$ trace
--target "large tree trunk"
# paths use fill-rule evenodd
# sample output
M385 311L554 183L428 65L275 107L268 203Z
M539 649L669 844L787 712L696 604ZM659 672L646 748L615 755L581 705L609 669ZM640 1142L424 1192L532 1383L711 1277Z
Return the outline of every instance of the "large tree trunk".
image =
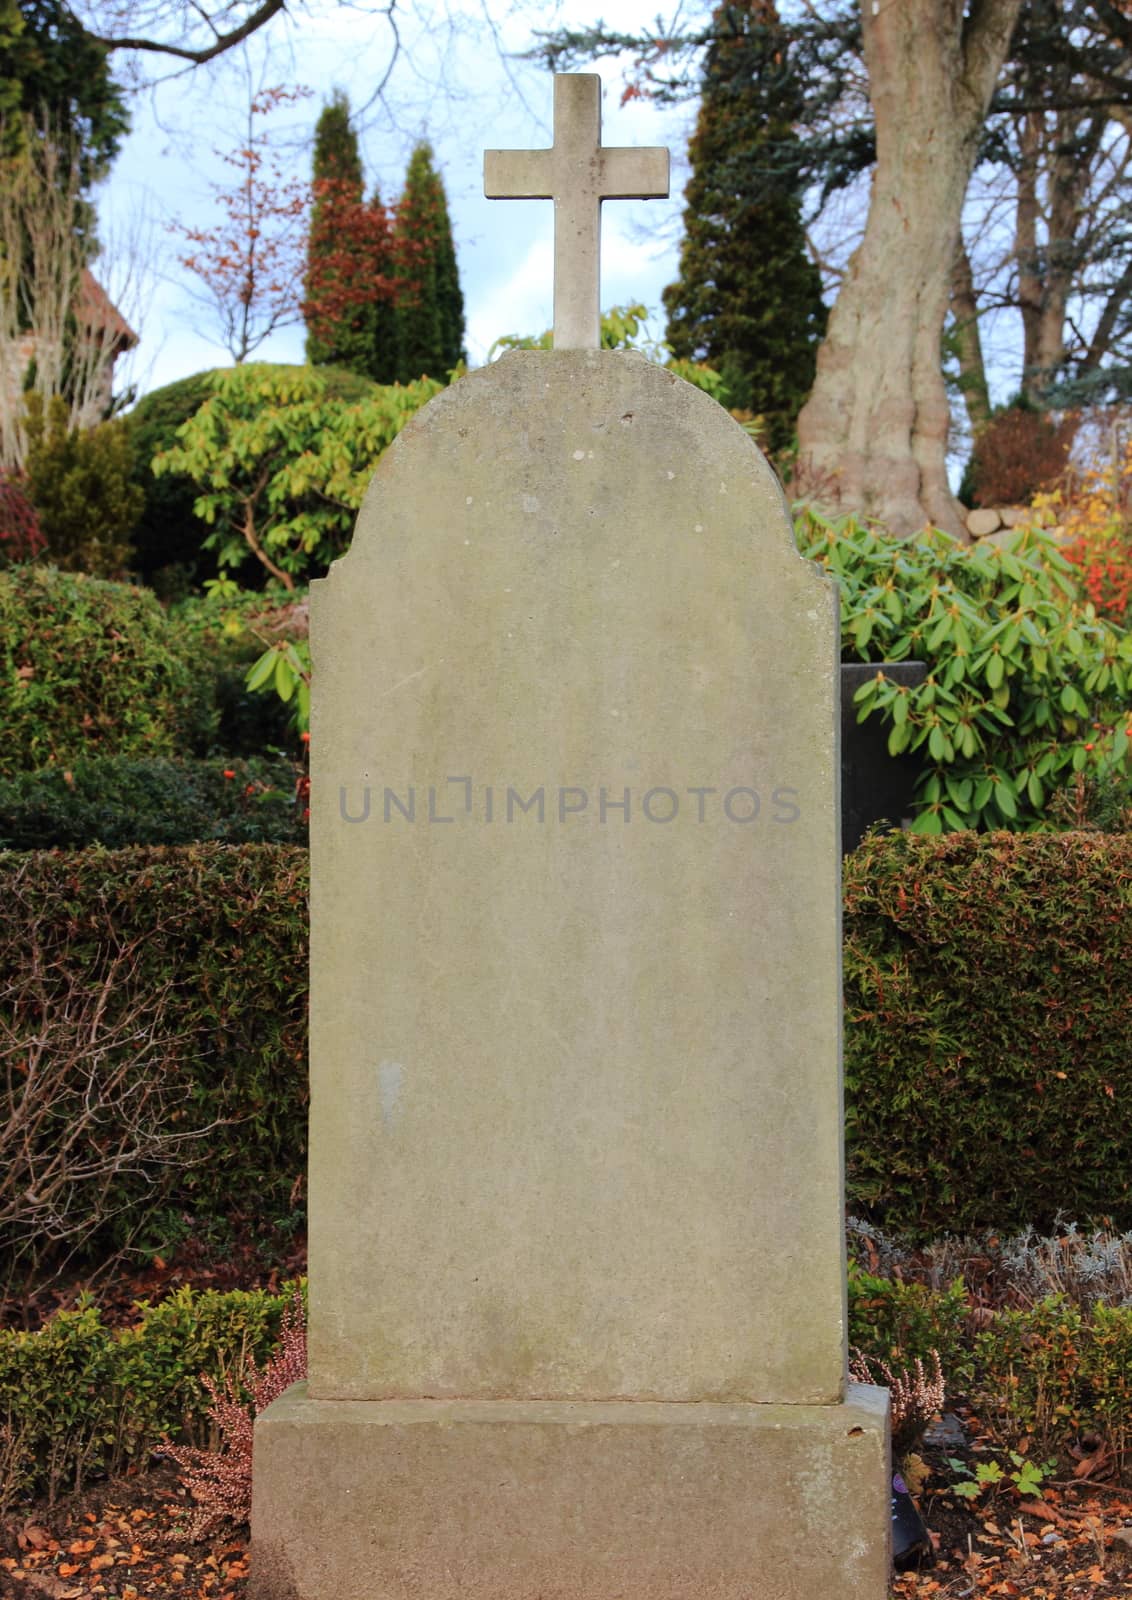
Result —
M911 534L929 522L962 535L961 515L947 483L945 456L950 413L941 370L941 339L959 237L962 207L989 101L1009 44L1022 0L885 0L865 0L863 11L865 57L876 127L877 157L865 233L839 293L819 355L816 383L799 420L800 467L816 495L879 518L895 534Z

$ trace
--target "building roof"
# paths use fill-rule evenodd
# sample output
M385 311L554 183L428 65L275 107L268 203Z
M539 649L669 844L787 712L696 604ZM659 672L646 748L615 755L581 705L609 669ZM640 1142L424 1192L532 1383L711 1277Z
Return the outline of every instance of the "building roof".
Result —
M89 269L84 268L80 280L77 311L80 318L87 326L99 332L107 332L111 334L116 353L134 347L139 341L139 337L132 329Z

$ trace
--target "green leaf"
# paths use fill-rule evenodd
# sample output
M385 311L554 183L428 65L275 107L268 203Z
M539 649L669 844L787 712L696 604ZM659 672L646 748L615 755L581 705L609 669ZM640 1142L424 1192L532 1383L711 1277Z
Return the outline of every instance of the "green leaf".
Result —
M926 642L928 650L934 653L938 651L940 647L950 636L952 628L952 619L946 614L936 625L928 637Z
M277 654L275 669L275 688L281 700L285 703L290 701L294 692L295 684L294 674L283 654Z
M253 664L248 671L245 681L246 688L250 691L256 691L262 689L269 681L275 671L278 653L274 646L263 653Z
M1008 819L1014 819L1017 815L1017 802L1012 786L1006 781L1000 781L994 786L993 793L994 802L1001 813Z

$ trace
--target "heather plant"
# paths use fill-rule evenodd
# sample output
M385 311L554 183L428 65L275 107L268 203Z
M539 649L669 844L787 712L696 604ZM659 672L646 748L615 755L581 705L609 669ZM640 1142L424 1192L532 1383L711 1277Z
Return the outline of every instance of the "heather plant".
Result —
M1132 793L1128 704L1132 689L1132 635L1100 614L1081 592L1076 571L1047 532L1035 527L1016 529L999 544L966 547L935 529L902 543L853 518L831 521L807 507L796 523L799 549L839 580L843 659L878 662L877 673L856 691L858 720L877 715L887 724L889 753L919 752L923 762L912 831L929 835L964 829L1023 830L1049 826L1048 801L1077 774L1111 774ZM925 659L930 671L919 686L897 685L882 672L879 662Z
M881 1356L869 1356L855 1348L850 1352L849 1377L855 1383L888 1387L890 1402L890 1422L894 1451L898 1458L912 1449L929 1423L939 1416L944 1406L946 1389L939 1351L932 1348L926 1362L917 1355L909 1365L897 1371Z
M220 1448L206 1451L192 1446L178 1446L165 1439L165 1451L181 1469L181 1479L197 1506L184 1530L193 1539L203 1538L227 1521L245 1525L251 1513L253 1438L255 1418L294 1383L307 1377L306 1331L302 1292L297 1288L284 1313L277 1347L261 1371L250 1355L239 1370L228 1374L222 1389L209 1374L200 1378L211 1399L207 1414L220 1435Z

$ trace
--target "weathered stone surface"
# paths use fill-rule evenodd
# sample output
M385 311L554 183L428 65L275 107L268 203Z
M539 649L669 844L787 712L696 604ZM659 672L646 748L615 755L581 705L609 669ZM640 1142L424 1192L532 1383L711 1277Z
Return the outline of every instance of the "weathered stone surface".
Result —
M981 538L989 536L1002 527L1002 519L998 510L987 508L980 508L969 512L966 519L966 526L969 533L975 538Z
M296 1386L257 1421L252 1600L486 1600L619 1600L881 1600L888 1590L887 1498L876 1497L888 1476L887 1394L879 1389L850 1389L846 1404L831 1407L455 1401L317 1402Z
M831 1403L842 1397L845 1343L839 1066L840 958L836 705L838 622L833 586L797 554L778 484L746 434L709 398L636 355L522 351L450 388L416 418L379 463L350 554L312 589L312 1082L310 1204L310 1393L324 1399L417 1397Z

